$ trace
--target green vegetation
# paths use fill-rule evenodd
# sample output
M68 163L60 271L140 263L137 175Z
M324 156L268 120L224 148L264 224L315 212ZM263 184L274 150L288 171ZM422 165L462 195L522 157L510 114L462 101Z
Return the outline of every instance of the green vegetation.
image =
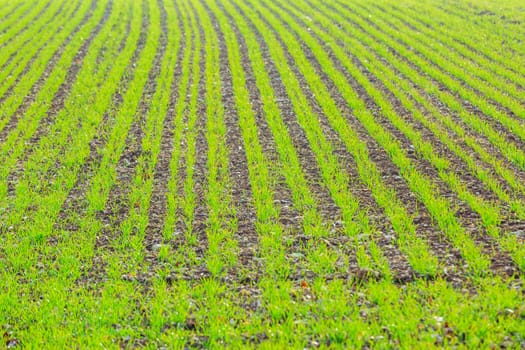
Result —
M525 346L525 300L523 290L525 263L525 38L525 12L520 1L485 0L446 2L434 0L381 1L173 0L0 1L0 306L1 348L218 348L519 348Z

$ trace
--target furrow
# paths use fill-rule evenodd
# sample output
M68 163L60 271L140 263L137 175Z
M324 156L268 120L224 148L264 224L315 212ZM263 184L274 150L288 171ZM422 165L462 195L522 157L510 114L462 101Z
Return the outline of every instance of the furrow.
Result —
M35 4L27 1L26 6L20 6L13 15L7 20L0 24L0 45L10 38L15 36L21 31L30 23L37 20L42 14L46 12L53 2L45 0L44 1L40 1Z
M234 237L234 233L237 229L237 223L235 219L235 209L232 205L232 188L231 175L228 168L229 151L226 142L226 136L227 130L225 122L225 112L221 96L222 83L220 73L220 48L218 44L218 37L209 17L200 10L195 15L205 39L205 48L206 106L207 121L206 126L206 137L208 148L208 152L206 161L208 186L205 191L205 198L207 206L207 217L205 229L207 249L204 255L204 261L208 272L215 277L225 276L238 263L238 244Z
M75 38L82 35L88 35L87 39L80 45L76 44L66 51L57 64L60 69L55 69L45 82L36 99L41 103L34 103L25 110L25 117L17 125L2 144L0 150L4 166L1 173L2 186L0 188L0 198L4 198L9 193L13 195L16 181L25 164L36 149L42 139L46 139L47 135L56 131L60 122L59 117L70 98L71 91L75 85L78 74L93 42L107 21L112 8L112 2L108 2L106 6L100 6L92 17L98 19L93 24L84 28L78 32L71 42L75 43Z
M461 173L454 172L454 168L445 160L444 155L440 155L427 140L422 138L420 130L415 130L398 116L403 114L402 110L396 114L396 110L392 105L371 83L367 74L359 74L360 65L353 65L347 60L343 61L346 67L342 67L341 62L347 56L338 51L336 56L330 47L323 48L331 58L335 68L342 73L345 79L349 83L360 98L365 102L367 109L373 112L374 117L399 143L400 147L415 166L415 170L434 179L438 195L448 198L455 210L460 209L458 216L464 227L474 227L476 232L481 228L489 233L475 235L478 241L483 242L486 252L494 244L493 239L498 239L500 235L498 228L500 217L499 207L493 206L490 202L486 202L478 195L472 193L461 178ZM508 266L510 275L514 273L510 260L496 254L493 261L499 261L501 265ZM306 47L307 55L313 56L311 49ZM336 91L341 88L333 86L332 90ZM473 223L466 220L466 218L474 219ZM317 65L317 70L322 71L321 67ZM518 250L518 257L523 256ZM419 152L420 156L416 156L415 152ZM518 264L523 264L518 259ZM337 46L332 49L337 50Z
M104 225L94 241L94 249L91 268L86 277L88 285L95 286L106 280L112 281L116 279L124 278L127 270L132 268L134 261L128 257L125 262L115 267L115 260L120 255L118 251L138 242L131 241L136 230L145 230L145 223L133 223L135 210L147 210L147 206L143 206L142 200L146 201L147 197L135 192L138 181L134 181L137 173L142 171L144 152L149 153L143 147L144 140L150 116L151 101L157 88L162 62L165 56L167 36L165 23L166 17L157 4L143 2L144 12L137 49L130 65L133 69L133 73L129 75L130 83L128 88L123 91L123 101L115 116L116 121L106 145L104 155L96 175L91 182L88 194L92 204L91 209L96 213L96 219Z
M194 53L194 36L188 27L186 17L183 21L181 10L177 7L173 9L177 13L178 22L177 31L184 34L181 41L171 79L164 82L165 87L169 86L169 93L158 98L162 100L166 115L162 127L162 134L158 154L158 159L153 172L153 187L150 202L145 241L146 253L145 259L149 264L148 268L151 274L155 271L162 273L163 265L169 257L166 248L174 239L177 235L174 225L178 216L173 207L172 190L180 176L177 168L170 165L178 163L185 132L187 128L187 110L184 105L189 103L190 89L187 85L199 84L193 79L194 75L190 77L188 65L194 68L192 58L199 53ZM160 112L164 112L161 107Z
M208 120L210 116L207 111L208 106L206 85L210 79L207 73L207 57L210 53L205 49L210 39L205 35L201 24L197 17L195 8L185 3L186 12L192 23L191 30L195 32L195 42L201 42L196 47L195 51L199 57L198 66L199 77L198 83L192 91L192 102L188 117L188 127L185 154L183 159L185 164L180 161L179 166L182 184L177 192L180 200L177 204L182 219L177 222L176 228L178 235L182 234L176 246L177 251L188 250L187 257L181 264L186 268L181 272L185 280L203 280L211 275L205 265L204 260L208 245L208 238L206 234L206 224L209 212L206 199L209 177L209 170L207 164L207 159L209 155L209 144L206 136ZM184 243L180 241L183 237Z
M462 251L463 256L469 261L471 272L478 273L483 273L488 263L486 256L476 253L479 249L467 235L464 230L453 216L453 212L446 208L451 204L432 194L431 184L427 178L423 176L410 166L410 162L399 148L399 146L384 129L375 122L370 112L365 109L362 100L357 99L356 93L351 91L349 86L341 85L342 80L332 68L332 64L329 63L326 53L323 52L322 59L323 71L330 73L332 79L338 82L338 89L343 88L344 101L354 108L354 112L356 116L371 135L380 143L381 147L386 147L394 162L412 190L416 190L417 195L432 211L433 216L447 235ZM313 80L313 76L308 76L303 72L313 68L301 51L299 44L293 40L291 35L287 34L287 45L292 45L294 49L290 49L290 53L295 55L294 60L302 63L303 77L308 78L316 91L316 97L323 98L323 107L327 108L330 104L334 105L333 99L321 89L325 89L320 80ZM330 114L334 117L333 113L337 113L335 107ZM340 128L339 133L344 132Z
M39 50L46 44L45 41L34 40L39 37L35 33L42 35L47 32L42 29L51 25L51 29L55 25L58 29L62 24L63 14L69 15L68 14L73 7L73 13L77 11L81 3L70 2L68 7L65 2L62 3L56 2L51 10L44 17L43 15L41 26L34 25L25 27L24 31L31 27L31 31L21 37L17 38L16 43L9 45L3 49L0 55L0 72L4 77L8 75L6 71L9 67L14 59L21 53L28 49L28 45L33 45ZM5 46L6 45L0 45L0 47Z
M418 86L431 96L435 96L432 102L443 104L449 108L454 118L461 124L465 124L476 133L490 141L499 151L503 155L515 164L518 168L523 169L523 164L525 157L518 147L513 142L519 141L516 136L510 134L496 124L492 125L485 120L470 109L463 109L462 102L458 100L440 83L422 74L418 68L414 66L414 63L401 56L394 50L381 44L382 40L378 37L372 40L368 34L369 29L363 20L357 17L349 18L345 13L346 9L332 5L329 8L331 13L337 18L344 17L337 22L343 26L346 33L354 33L360 37L368 45L370 45L387 60L392 63L412 80Z
M425 56L412 50L406 42L401 42L390 35L384 25L379 25L381 20L377 19L373 22L369 19L363 19L360 14L354 13L354 9L350 9L347 5L340 5L346 13L346 16L350 15L352 19L360 22L360 24L366 28L367 32L386 44L392 49L394 54L408 63L421 74L429 75L434 82L440 86L440 90L446 90L467 110L474 113L489 124L507 131L509 141L517 138L520 146L524 146L525 134L523 126L523 121L506 114L472 91L463 88L459 82L445 72L442 68L435 65Z
M92 17L98 2L94 1L89 8L85 9L87 12L81 16L82 11L77 9L79 16L69 24L74 26L70 31L66 30L62 33L63 42L56 41L57 46L55 51L46 48L41 57L34 56L29 64L24 69L21 75L17 77L14 85L0 98L2 121L0 124L0 142L5 142L12 130L17 127L19 121L26 113L32 104L34 104L39 96L40 92L48 86L48 80L55 78L53 71L63 60L70 43L75 38L77 34L88 22ZM93 37L92 35L83 45L89 44ZM76 57L78 61L83 58L81 54ZM82 53L83 51L81 46L76 53ZM31 65L36 62L36 67Z
M226 145L228 149L228 171L231 181L232 204L235 209L237 227L234 236L238 243L240 265L236 268L242 271L232 271L234 276L245 270L252 272L257 271L254 259L257 249L258 237L255 228L255 213L253 193L250 181L247 156L240 125L241 121L236 104L235 88L232 73L228 58L231 53L226 44L224 34L219 28L216 17L207 10L213 26L217 29L218 44L220 48L219 58L222 102L224 109L226 131L225 135Z

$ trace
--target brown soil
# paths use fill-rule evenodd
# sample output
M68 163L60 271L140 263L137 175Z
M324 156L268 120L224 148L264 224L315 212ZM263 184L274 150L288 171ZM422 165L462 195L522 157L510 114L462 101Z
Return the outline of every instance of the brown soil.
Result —
M6 13L4 17L1 19L6 20L10 18L8 17L11 17L15 11L17 11L23 3L21 2L17 4L13 7L14 8L9 11L11 12ZM22 18L22 17L23 16L19 17ZM5 31L6 30L2 31L5 32Z
M458 275L446 276L452 280L456 279L461 274L463 263L459 253L449 241L445 240L441 232L433 226L431 217L423 204L418 201L399 172L398 168L390 160L386 152L368 133L356 118L351 117L352 113L345 101L333 83L322 71L313 54L303 45L306 55L329 90L337 105L347 118L350 126L357 132L359 136L367 145L370 159L374 162L382 174L383 181L391 188L396 189L398 198L403 202L410 215L414 217L414 222L418 227L417 235L428 242L432 251L439 259L442 264L447 267L447 271L458 271ZM394 274L398 273L405 274L407 270L405 258L397 251L395 256L400 256L389 262L391 269ZM294 67L294 61L287 51L289 62L294 69L303 87L303 91L311 96L312 105L316 104L311 91L304 78ZM352 164L347 171L353 171L357 168L350 154L341 145L341 152ZM315 109L328 126L328 122L321 111L321 107L317 105ZM376 203L369 198L370 207L377 207ZM385 235L392 231L387 228L380 231ZM397 261L404 262L401 266L396 266ZM333 139L338 139L342 143L337 134ZM356 173L352 178L359 179ZM371 192L368 190L363 190L362 193ZM363 93L362 87L357 92ZM388 221L383 213L383 220Z
M35 22L39 19L35 17L35 20L24 27L19 33L2 44L0 44L0 48L7 46L8 44L17 39L18 36L24 32L30 27L33 26L33 22ZM41 29L46 27L56 19L56 17L60 15L63 10L65 3L63 3L50 19L41 25ZM12 61L16 57L18 53L17 51L10 55L4 64L0 68L0 70L4 70ZM28 64L34 61L35 58L42 49L42 48L46 46L46 43L38 43L43 45L38 49L36 54L32 57ZM69 20L77 13L80 6L80 2L79 2L67 20ZM25 47L30 41L34 39L32 36L22 43L21 47ZM60 25L57 29L52 38L59 32L63 25ZM0 97L0 103L4 102L5 96Z
M176 104L179 99L183 98L187 101L187 95L180 95L179 88L182 71L182 62L183 52L188 49L189 45L182 40L174 72L174 78L170 89L171 93L169 105L166 117L163 123L163 128L158 158L154 172L153 189L150 201L148 226L146 230L145 244L146 250L146 259L149 263L150 270L150 274L153 274L152 270L156 267L157 261L156 253L154 249L156 245L163 243L163 233L164 221L166 214L168 183L171 177L175 175L170 172L170 163L174 146L173 141L174 129L187 124L185 120L182 125L174 125L175 110ZM179 25L180 35L184 35L183 25ZM181 15L178 11L178 18L181 19ZM193 83L190 78L189 87Z
M208 243L206 232L208 212L206 201L206 196L208 185L208 171L207 167L208 149L206 134L207 125L206 82L205 74L206 70L206 54L205 50L206 38L204 31L199 21L197 24L201 42L199 69L201 75L199 79L195 130L196 132L196 137L194 141L195 152L194 157L194 186L193 191L196 195L193 219L193 222L189 223L192 227L187 227L182 219L183 215L181 211L180 219L176 226L179 233L186 232L190 229L198 238L198 242L196 246L191 246L180 237L175 243L174 249L193 249L196 256L197 261L193 262L187 261L181 269L182 276L171 275L169 279L176 279L180 277L186 280L200 280L210 276L204 260L205 252L207 251ZM180 179L179 196L184 197L184 192L183 185L187 175L184 164L181 164L179 173ZM191 5L192 16L198 18L196 9Z
M457 217L470 234L484 248L484 252L493 259L493 269L501 273L512 275L516 272L516 267L508 255L502 252L492 238L485 234L479 215L473 212L466 204L459 200L455 193L447 188L446 184L439 180L439 174L427 161L419 158L410 148L411 144L409 140L390 123L382 114L380 109L362 87L357 84L337 60L329 47L323 47L330 55L336 66L344 75L353 88L367 104L367 109L373 112L376 120L401 142L404 150L411 161L421 173L434 180L439 189L438 193L452 201L453 207L458 208ZM447 154L446 147L437 147L438 154L444 155L455 162L451 162L457 167L456 172L458 176L463 177L467 185L474 193L482 194L490 200L495 200L494 196L487 192L479 181L472 176L468 176L468 171L460 159L455 159L452 154ZM390 95L390 100L399 115L409 116L411 114L402 108L400 103L394 96ZM316 71L330 88L338 95L337 89L322 72L319 64L315 61ZM415 129L422 133L425 140L433 140L435 145L439 145L432 135L421 125L416 124ZM309 57L314 57L312 52L302 43L303 49ZM366 74L373 83L380 85L377 79L367 72ZM354 62L362 71L366 71L357 59L353 58ZM387 89L383 86L379 86L382 91ZM339 95L338 99L343 98ZM298 37L295 38L300 41Z
M121 223L128 217L129 209L127 199L137 167L139 158L142 153L142 140L144 136L143 127L146 123L149 107L149 101L156 89L156 79L160 73L161 63L165 53L167 36L166 13L161 11L161 24L162 31L158 48L142 94L137 113L137 117L132 123L125 142L125 147L116 166L116 180L109 193L104 210L98 215L98 219L107 226L97 235L92 268L86 277L89 284L94 284L104 280L106 275L103 251L112 250L112 245L118 237ZM148 17L142 24L141 33L136 50L131 61L130 68L135 66L146 43L146 35L151 24ZM133 72L127 79L133 80Z
M35 16L32 21L36 21L49 7L51 3L51 1L49 1ZM18 18L19 21L26 17L30 12L33 8L34 7L29 7L25 12L21 14ZM12 11L3 18L4 20L11 16L23 3L20 3L20 5L16 6ZM18 32L18 34L22 32L27 29L30 24L29 24L25 26ZM5 33L8 29L8 27L1 32L1 34Z
M96 7L96 2L93 2L92 6L81 22L70 34L53 55L50 60L40 78L33 85L3 130L0 131L0 142L4 142L10 131L14 129L18 124L20 118L35 101L37 96L48 77L55 67L67 46L75 35L85 24L92 16L93 12ZM67 91L64 85L68 84L71 86L78 71L81 65L75 63L80 62L84 57L91 42L102 26L100 24L91 34L84 43L75 56L74 63L68 70L68 74L62 85L59 89L51 106L54 106L57 97L62 90L62 95L68 95L63 92ZM19 75L13 84L0 99L0 104L4 102L12 93L15 86L19 83L29 70L42 49L42 47L32 58L27 64L23 71ZM109 14L109 7L101 22L102 24ZM73 12L77 12L78 8Z
M54 96L51 105L46 114L42 119L35 132L23 145L27 149L22 158L19 158L16 165L8 177L8 193L13 196L16 182L24 168L24 164L29 158L39 141L48 133L55 121L55 118L60 110L63 109L65 102L68 97L76 77L82 65L85 56L92 41L100 31L107 20L111 9L111 1L105 10L103 18L94 30L90 34L81 47L75 57L72 64L69 69L66 78ZM7 136L3 134L4 131L15 128L10 122L0 134L0 138ZM42 86L44 82L46 74L44 74L34 86ZM29 102L22 104L24 110L29 106ZM32 96L33 100L36 96L36 90ZM18 118L12 118L14 124L14 119L18 120ZM17 111L16 115L22 112ZM89 19L85 17L85 22ZM58 60L57 56L54 60Z
M239 251L238 256L243 270L254 272L261 268L255 264L254 256L255 258L258 247L258 236L255 227L256 213L253 204L253 200L245 148L239 124L239 116L237 112L232 79L229 68L229 59L225 40L217 21L212 12L207 9L214 25L217 29L218 41L220 48L220 65L222 102L225 108L225 123L227 128L226 137L226 142L229 152L229 162L228 171L231 183L233 202L238 223L237 231L234 235L238 242Z

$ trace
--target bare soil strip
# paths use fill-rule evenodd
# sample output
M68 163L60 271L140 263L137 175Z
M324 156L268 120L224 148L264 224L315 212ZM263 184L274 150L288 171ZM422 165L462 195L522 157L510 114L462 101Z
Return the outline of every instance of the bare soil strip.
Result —
M273 135L268 125L263 108L263 102L261 98L259 90L256 84L252 68L249 62L249 59L244 38L227 12L223 12L230 20L232 28L236 35L239 43L241 58L241 62L246 75L246 86L250 95L250 99L255 115L257 126L258 136L258 140L271 164L275 165L275 169L270 169L271 175L279 181L274 185L274 202L280 209L280 222L292 237L301 235L302 229L302 219L301 215L294 206L291 190L287 185L283 175L279 173L281 166ZM255 263L256 267L254 279L257 279L260 274L260 264ZM252 239L258 241L258 237L252 237ZM257 251L257 245L253 248ZM276 98L280 100L281 96Z
M463 264L459 251L453 247L451 242L444 238L440 230L434 227L431 216L422 203L418 200L402 177L398 169L391 161L386 152L368 133L358 120L352 117L353 113L349 108L335 85L323 72L317 61L307 47L303 44L303 49L316 69L316 73L329 89L338 106L348 118L348 123L358 134L361 140L366 141L370 159L374 161L383 174L383 181L392 188L395 188L399 198L405 205L414 222L418 227L417 235L428 242L433 252L445 267L447 280L462 282ZM296 70L296 74L302 83L303 91L313 96L301 73ZM404 274L406 261L397 270L396 266L392 266L392 270ZM349 160L353 157L342 146L341 151ZM327 126L328 122L321 112L320 106L315 107ZM294 60L287 51L288 60L293 68ZM402 262L406 260L400 255L392 261L400 260ZM332 131L336 140L341 139ZM360 178L354 174L356 179ZM356 169L354 165L351 169ZM365 189L365 193L370 191Z
M171 173L170 167L170 163L175 145L173 144L174 138L175 128L185 128L186 120L180 125L175 125L174 121L176 110L176 105L180 99L188 100L187 91L179 91L182 72L183 52L193 46L182 40L179 50L176 65L173 73L174 77L172 84L170 88L171 93L166 117L164 120L160 146L160 150L154 171L152 195L150 201L148 226L147 227L144 245L146 248L146 259L149 263L150 274L155 270L157 263L157 251L156 247L163 242L163 231L167 205L167 194L168 190L167 185L171 177L176 175ZM179 29L180 33L184 33L182 17L180 10L176 5L177 15L179 19Z
M90 274L90 283L97 283L105 278L104 257L102 252L107 250L111 251L111 246L117 237L114 235L119 233L119 229L120 225L126 218L130 209L127 205L127 198L132 185L132 181L142 152L142 140L144 136L144 127L150 106L149 103L150 98L154 93L157 87L156 79L160 73L161 63L166 51L167 30L166 17L166 13L161 6L161 22L160 24L162 31L158 48L153 63L152 68L148 74L148 79L143 91L137 112L137 117L132 123L127 136L125 144L125 148L121 155L116 167L117 174L115 183L109 193L104 212L99 216L99 220L110 223L117 230L111 231L104 229L97 237L95 244L95 255L93 259L93 267L92 271L96 271L95 275ZM144 34L139 40L139 46L144 45L146 40L145 36L148 31L148 26L155 25L146 20L141 31L141 35ZM137 60L141 50L141 48L134 57L133 63Z
M65 2L61 4L61 5L53 15L53 16L41 25L41 30L51 24L56 21L56 17L60 15L64 10ZM20 52L14 51L9 57L2 65L0 68L0 71L3 71L12 61ZM16 36L12 38L1 44L0 43L0 48L5 47L13 41L17 40ZM68 18L67 21L74 16L80 6L81 2L78 2L75 7L75 8ZM29 43L35 38L29 37L31 38L26 39L22 45L20 45L21 48L25 47ZM30 27L34 26L34 23L29 23L23 28L19 34L23 33ZM44 42L35 55L35 58L44 46L45 48L45 42ZM3 95L1 100L0 98L0 104L3 100L4 96ZM57 33L58 32L62 26L57 29ZM31 63L34 59L34 56L30 61Z
M3 142L12 129L16 127L21 116L26 112L27 108L34 103L39 92L58 62L64 51L75 35L91 18L94 10L97 4L97 0L94 0L90 9L81 22L69 35L59 48L53 55L41 76L31 88L20 105L7 124L0 132L0 142ZM109 14L111 6L109 6L101 22L84 42L82 46L78 51L73 61L73 65L69 68L67 77L58 91L50 109L51 113L60 109L55 106L58 104L63 106L63 101L67 95L66 91L68 91L67 86L71 87L80 68L80 64L85 56L91 42L96 36L104 24ZM28 63L9 90L0 99L0 104L6 100L11 94L14 88L26 74L30 69L32 64L38 55L39 51ZM55 102L59 97L60 96L62 103ZM73 13L70 17L74 16Z
M206 98L206 55L205 46L208 39L205 34L199 19L195 8L190 4L191 16L197 20L197 27L201 40L200 65L201 79L199 79L198 94L197 118L195 126L196 137L194 147L195 147L194 179L194 186L193 191L195 195L194 220L191 228L186 227L181 221L178 226L184 233L189 229L198 237L197 245L190 248L195 250L196 259L196 263L186 266L182 276L176 276L175 278L181 277L189 281L193 280L197 282L205 278L210 277L205 261L205 255L208 248L208 240L206 232L208 217L208 209L206 201L206 196L208 185L208 171L207 167L208 151L208 144L206 136L207 111Z
M8 177L8 189L9 195L13 195L16 182L24 168L24 165L31 155L36 146L43 137L48 134L52 126L56 122L55 118L58 112L62 110L74 83L77 75L82 66L83 61L93 40L98 34L106 22L112 7L110 2L105 10L104 15L102 19L84 42L76 55L64 81L53 98L51 105L46 115L41 119L37 129L24 144L26 151L21 158L18 159L16 165ZM40 86L45 81L43 79L34 86ZM23 109L27 108L29 104L23 103ZM24 112L21 111L16 113L19 115ZM0 133L0 136L7 136L7 132L6 135ZM11 131L15 126L10 126Z
M232 184L232 193L238 227L235 237L238 242L239 252L240 268L246 270L258 270L254 260L257 249L258 238L255 226L256 213L254 208L245 149L239 125L239 118L236 107L234 95L233 82L229 69L227 47L225 42L224 35L219 28L217 20L211 11L207 9L212 22L217 29L218 42L220 49L220 65L222 102L225 107L225 123L227 128L226 137L226 143L228 148L229 160L228 171ZM239 271L229 271L233 279Z

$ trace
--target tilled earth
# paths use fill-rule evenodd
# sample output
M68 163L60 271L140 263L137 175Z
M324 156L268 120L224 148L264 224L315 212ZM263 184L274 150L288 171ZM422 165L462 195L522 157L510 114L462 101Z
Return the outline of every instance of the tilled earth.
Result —
M245 346L267 343L277 347L348 346L366 348L382 347L449 346L523 348L523 271L525 267L525 162L525 138L507 125L525 126L525 71L507 60L525 61L514 45L523 33L491 31L491 27L468 16L471 9L408 1L405 15L392 3L377 4L306 1L291 5L274 1L181 1L145 0L136 4L118 0L93 0L77 27L65 38L39 76L30 76L46 44L28 38L23 47L43 45L11 82L2 83L0 126L1 163L0 218L2 278L6 281L0 301L5 347L34 346L53 338L58 346L182 347ZM440 54L446 65L432 60L415 37L427 30L443 33L448 29L431 25L448 19L451 27L461 20L485 33L488 42L477 49L472 32L443 35ZM35 15L35 19L2 46L12 45L37 23L49 4L35 14L23 3L0 5L0 33L10 35L11 18ZM468 79L486 79L488 72L496 77L487 87L512 99L485 97ZM431 273L410 259L407 252L415 246L437 262ZM490 337L482 341L475 321L463 322L454 309L460 304L464 319L483 312ZM400 207L398 212L382 201L366 175L374 176ZM396 33L387 16L392 12L402 17L407 36ZM364 34L372 41L363 43L364 52L344 37ZM380 130L398 146L399 155L386 148ZM58 69L66 72L60 85L47 84ZM352 90L363 110L353 108L344 92ZM398 60L390 62L371 43L382 45ZM497 40L509 41L500 53L488 50ZM496 79L517 87L508 93L501 91ZM436 17L413 17L419 7ZM348 209L353 210L354 227L344 220ZM345 129L357 137L351 144L342 136ZM456 63L446 50L458 52L464 60ZM338 198L352 198L357 206L350 208ZM377 125L375 132L362 116L369 115ZM482 57L479 61L467 58L460 50ZM425 156L423 147L432 147L435 157ZM481 272L475 265L481 259L488 263ZM15 51L0 70L7 72ZM80 0L69 18L79 14ZM325 34L334 35L334 42L322 39ZM265 161L253 163L260 151ZM415 56L429 67L415 65ZM484 100L495 110L487 114ZM444 79L427 72L437 69ZM450 88L459 81L462 91ZM466 243L454 240L463 233ZM87 98L78 95L84 85ZM458 125L462 134L447 126ZM497 69L484 65L488 59ZM91 25L88 36L81 31Z

